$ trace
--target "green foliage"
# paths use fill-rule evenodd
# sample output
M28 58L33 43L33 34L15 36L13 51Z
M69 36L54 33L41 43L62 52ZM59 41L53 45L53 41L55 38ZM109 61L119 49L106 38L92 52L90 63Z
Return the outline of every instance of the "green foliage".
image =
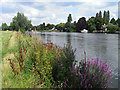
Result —
M103 12L99 11L99 18L102 18L102 13Z
M2 30L8 30L8 25L6 23L2 23Z
M112 23L108 23L107 28L109 31L109 32L114 33L117 29L118 31L118 25L113 25Z
M105 24L108 24L110 19L110 13L108 9L107 13L105 10L103 16Z
M116 21L113 17L110 22L111 23L115 25L116 23Z
M61 24L57 24L55 27L56 29L60 31L64 30L65 24L66 23L59 23Z
M107 14L107 25L109 23L110 19L110 13L108 9Z
M96 30L95 21L95 17L92 17L87 21L88 27L89 32L93 32L93 30Z
M71 23L72 19L72 17L70 13L67 19L67 22Z
M17 16L14 17L12 23L11 21L11 25L10 25L13 30L17 30L18 31L20 29L29 30L31 26L31 21L26 18L28 17L25 17L23 13L19 13L18 11Z
M116 21L118 26L120 27L120 18L118 18L117 21Z
M93 32L95 29L96 31L96 29L95 25L91 25L89 29L90 31L88 32Z
M104 23L104 19L102 18L96 18L96 23L95 21L96 27L97 28L95 29L100 30L102 26Z
M59 57L59 59L58 57L54 65L53 72L53 77L55 81L59 88L60 87L64 87L60 84L64 83L64 81L69 79L70 75L70 72L69 67L71 67L74 62L75 64L75 51L73 51L71 45L69 44L65 46L64 47L64 48L60 50ZM69 83L71 83L70 81Z

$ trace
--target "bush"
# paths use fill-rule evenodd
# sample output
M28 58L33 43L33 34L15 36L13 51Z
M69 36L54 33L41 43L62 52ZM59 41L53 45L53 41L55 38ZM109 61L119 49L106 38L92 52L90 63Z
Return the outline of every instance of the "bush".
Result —
M96 28L93 24L91 27L90 25L89 32L94 32L92 31L96 30Z
M62 48L59 54L59 59L58 57L53 67L53 77L56 82L56 85L59 87L63 87L63 85L64 81L69 79L70 72L69 67L72 67L72 64L75 63L75 56L74 52L76 51L73 51L71 46L72 45L69 44L65 45L63 49Z
M109 31L109 32L113 33L118 30L118 25L114 25L111 23L110 22L107 26L107 28Z
M107 88L110 82L108 81L111 79L111 75L112 71L109 70L109 68L108 64L104 63L102 62L104 61L100 61L100 64L98 59L92 59L91 61L89 58L87 62L83 61L81 61L79 65L75 67L74 63L71 69L70 67L71 74L71 78L74 83L72 86L74 86L76 88Z

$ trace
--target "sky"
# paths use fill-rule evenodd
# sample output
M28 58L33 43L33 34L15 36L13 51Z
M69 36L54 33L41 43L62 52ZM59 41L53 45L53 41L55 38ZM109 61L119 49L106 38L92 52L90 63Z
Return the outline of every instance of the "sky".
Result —
M72 14L73 23L74 21L78 21L79 18L84 17L85 17L87 21L90 17L95 16L97 12L102 11L103 14L104 10L106 11L108 10L110 11L110 15L111 19L113 16L116 20L118 17L118 0L84 0L69 0L69 3L68 0L56 0L58 1L52 0L28 0L1 0L0 7L0 26L3 23L7 23L9 26L12 19L13 17L17 15L17 12L25 13L23 14L30 20L31 20L33 25L38 25L44 22L47 23L56 24L61 23L65 23L69 14Z

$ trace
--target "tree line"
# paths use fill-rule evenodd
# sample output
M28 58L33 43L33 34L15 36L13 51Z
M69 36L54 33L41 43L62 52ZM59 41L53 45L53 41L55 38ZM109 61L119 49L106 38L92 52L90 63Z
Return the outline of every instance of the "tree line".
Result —
M104 11L102 15L102 12L101 11L97 12L95 17L90 17L87 21L85 17L81 17L77 22L72 20L72 14L69 14L67 18L66 23L60 23L56 25L52 24L45 24L45 22L43 22L43 23L36 26L34 26L31 24L31 20L27 20L29 19L22 13L18 12L16 17L15 15L13 18L12 21L9 26L5 23L2 23L2 30L16 30L16 31L20 30L24 31L31 30L43 31L48 30L56 30L62 32L81 32L81 30L86 29L90 32L98 31L96 32L98 32L102 30L102 32L103 30L104 32L107 27L107 32L111 32L120 31L120 19L119 17L116 21L113 17L110 21L110 14L109 9L108 11Z

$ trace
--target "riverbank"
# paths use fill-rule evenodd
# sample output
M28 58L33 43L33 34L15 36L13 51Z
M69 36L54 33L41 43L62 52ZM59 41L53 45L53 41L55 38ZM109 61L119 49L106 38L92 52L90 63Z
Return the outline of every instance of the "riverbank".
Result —
M109 81L110 76L111 78L111 71L109 70L109 66L101 61L99 65L99 60L97 59L93 59L88 61L85 59L78 65L76 67L75 53L70 44L63 46L65 47L60 47L55 45L51 42L46 43L46 44L33 38L28 35L25 35L20 32L12 32L9 36L9 38L8 38L4 36L3 40L5 38L9 39L6 41L8 48L3 58L6 57L5 61L5 63L3 59L1 64L5 68L2 68L2 87L5 88L54 88L66 88L64 87L71 88L94 88L98 87L99 88L104 87L102 88L107 88L108 84L107 80ZM106 73L106 76L103 75ZM10 54L14 54L13 56ZM98 75L101 74L101 76Z

